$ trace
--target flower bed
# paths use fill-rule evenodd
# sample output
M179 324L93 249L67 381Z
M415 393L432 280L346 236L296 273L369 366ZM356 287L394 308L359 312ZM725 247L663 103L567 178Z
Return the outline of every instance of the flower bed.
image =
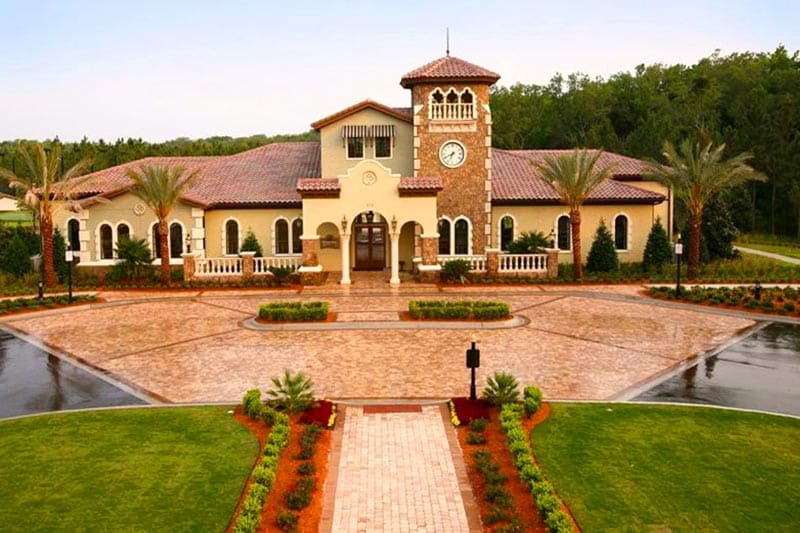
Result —
M676 300L697 304L714 306L792 316L800 316L800 293L797 289L790 287L782 288L778 287L762 288L757 295L755 286L727 287L710 287L696 286L689 288L682 288L679 297L674 287L659 286L650 288L649 293L651 297L659 299Z
M324 427L331 428L334 426L336 417L336 406L334 403L327 400L322 400L316 403L317 405L305 411L301 416L299 421L303 424L315 424Z
M313 302L275 302L263 304L259 307L259 319L270 322L299 321L323 321L327 319L329 306L327 302L315 301Z
M491 406L488 401L481 399L471 400L465 397L457 397L451 399L449 403L451 416L451 420L455 426L466 424L470 424L473 420L480 419L489 419L490 408Z
M499 320L508 318L510 314L508 305L502 302L480 301L454 301L432 300L411 300L408 308L410 316L414 319L481 320Z

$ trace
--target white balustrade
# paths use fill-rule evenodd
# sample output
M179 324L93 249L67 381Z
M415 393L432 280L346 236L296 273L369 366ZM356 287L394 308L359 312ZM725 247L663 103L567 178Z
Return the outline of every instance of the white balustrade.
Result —
M197 259L195 265L195 275L199 277L216 277L241 276L242 272L242 258L234 257L226 258L213 258Z
M446 262L454 260L462 260L467 261L470 265L470 271L477 272L486 272L486 256L482 255L440 255L436 258L438 263L443 266Z
M546 273L548 265L548 254L499 254L498 273L528 273L532 272L539 273Z
M470 103L432 103L430 106L430 120L470 120L475 119L474 104Z
M289 268L294 273L301 265L303 259L299 256L275 256L271 257L258 257L254 258L254 275L264 274L268 274L270 268Z

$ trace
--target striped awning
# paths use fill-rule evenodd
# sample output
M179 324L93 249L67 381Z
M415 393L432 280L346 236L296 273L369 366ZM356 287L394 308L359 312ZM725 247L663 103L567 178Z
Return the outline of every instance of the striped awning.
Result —
M372 131L373 137L394 137L394 125L376 125L372 127Z
M364 138L387 137L395 138L395 129L394 125L388 124L386 125L375 125L371 126L363 125L342 125L342 138L346 139L351 138Z
M356 138L361 137L365 138L370 137L370 127L365 125L343 125L342 128L342 138Z

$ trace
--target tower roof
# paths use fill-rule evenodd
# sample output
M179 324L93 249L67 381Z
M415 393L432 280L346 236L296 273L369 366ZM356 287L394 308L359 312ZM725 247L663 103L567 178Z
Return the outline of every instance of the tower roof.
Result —
M421 83L435 82L484 82L490 85L499 80L501 75L453 56L447 55L426 64L405 74L401 79L400 83L402 87L409 88Z

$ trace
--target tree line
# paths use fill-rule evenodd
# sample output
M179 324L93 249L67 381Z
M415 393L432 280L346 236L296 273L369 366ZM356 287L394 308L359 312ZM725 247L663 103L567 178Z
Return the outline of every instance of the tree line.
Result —
M230 155L275 142L318 140L318 133L312 130L300 134L285 134L270 136L260 134L246 137L237 137L219 136L197 139L183 137L159 143L147 142L140 138L118 139L112 143L102 140L90 141L85 137L79 142L61 142L56 138L42 142L48 150L54 143L61 144L62 172L88 157L93 161L87 171L92 172L151 156L199 156ZM11 141L0 141L0 168L7 168L16 173L26 173L25 165L18 150L20 139ZM0 180L0 191L13 194L7 182Z
M770 53L736 53L726 56L715 53L693 65L639 65L634 72L622 72L606 79L577 74L554 76L546 86L517 84L510 87L495 87L490 95L493 117L493 145L498 148L516 149L594 147L634 157L665 162L662 151L665 140L677 146L685 139L726 144L726 157L749 151L754 157L749 163L768 177L768 181L747 183L724 193L721 204L711 208L728 212L739 230L800 236L800 59L796 50L792 55L783 46Z

